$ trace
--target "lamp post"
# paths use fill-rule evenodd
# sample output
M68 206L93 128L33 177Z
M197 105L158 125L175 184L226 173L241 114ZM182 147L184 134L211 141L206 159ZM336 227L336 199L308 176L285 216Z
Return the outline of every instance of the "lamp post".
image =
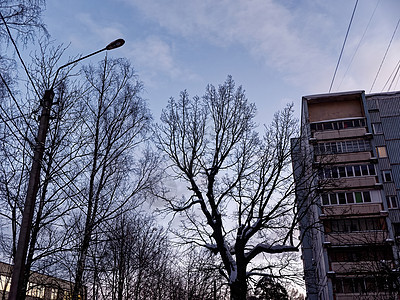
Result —
M50 89L45 91L41 104L42 108L37 136L35 141L34 154L29 179L27 192L24 207L17 248L15 256L10 290L8 300L21 300L25 299L24 272L27 253L30 240L30 235L36 199L39 187L40 179L40 174L45 146L46 138L49 126L50 113L53 102L54 94L53 90L59 71L63 68L99 53L107 50L111 50L122 46L126 42L122 39L117 39L109 44L104 48L59 67L56 72L53 82Z

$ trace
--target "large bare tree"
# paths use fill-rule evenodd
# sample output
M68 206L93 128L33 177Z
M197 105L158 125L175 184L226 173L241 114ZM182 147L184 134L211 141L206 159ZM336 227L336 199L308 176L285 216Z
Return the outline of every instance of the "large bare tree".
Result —
M185 242L202 246L219 255L221 260L221 270L227 279L231 292L231 299L246 299L247 281L252 275L281 274L289 267L288 260L280 257L278 261L268 258L272 255L298 251L298 247L293 236L296 228L294 197L290 156L291 150L290 139L297 135L297 122L293 116L293 106L289 105L275 114L271 123L260 136L254 120L256 112L255 105L249 102L242 87L236 87L230 75L225 82L217 87L208 84L204 97L189 97L187 91L181 92L179 99L171 98L166 109L162 113L161 121L156 130L158 147L170 158L168 171L176 181L187 185L187 192L183 195L176 195L167 189L159 196L166 201L168 210L182 214L182 228L176 232Z

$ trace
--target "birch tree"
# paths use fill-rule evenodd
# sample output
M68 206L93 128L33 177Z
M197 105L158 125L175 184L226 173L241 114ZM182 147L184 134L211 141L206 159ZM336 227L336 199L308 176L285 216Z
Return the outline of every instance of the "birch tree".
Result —
M145 144L151 118L150 114L141 96L142 86L129 62L123 59L106 59L96 67L91 66L84 69L86 83L84 96L80 101L80 108L82 112L82 126L76 140L81 158L74 167L83 172L74 180L75 196L73 200L79 206L69 227L74 228L76 236L76 265L73 277L74 285L72 299L77 299L83 285L88 252L92 244L94 235L99 227L127 210L136 208L145 198L144 191L152 187L156 176L157 158L146 150Z

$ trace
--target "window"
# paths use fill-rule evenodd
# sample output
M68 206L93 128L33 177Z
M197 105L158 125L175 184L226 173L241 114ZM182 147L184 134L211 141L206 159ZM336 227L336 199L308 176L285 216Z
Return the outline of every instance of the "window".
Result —
M64 291L64 295L63 300L71 300L71 296L70 292L66 291Z
M58 293L58 289L54 288L51 288L50 300L57 300Z
M344 153L353 152L370 151L371 149L369 141L365 140L351 140L349 141L331 142L323 143L319 143L315 148L316 154L318 155L325 154L329 154Z
M346 195L347 203L351 204L354 203L354 199L353 194L352 192L350 192L346 193Z
M355 192L355 195L356 203L360 203L364 202L362 200L362 193L360 192Z
M371 202L371 199L370 192L363 192L363 202L367 202L367 203Z
M374 176L376 175L375 168L373 164L368 164L366 165L362 165L340 166L335 166L328 168L326 168L319 170L318 174L319 174L320 179L339 178L351 177L356 176Z
M334 121L315 123L311 123L310 126L311 131L316 131L335 130L339 130L349 128L354 128L365 127L365 119L355 119L351 120L339 121Z
M333 193L323 194L321 195L322 205L342 205L346 204L363 203L368 203L372 202L372 200L371 195L369 191L358 191L354 192L343 192Z
M361 168L362 176L368 176L369 174L368 166L366 165L361 165Z
M324 225L325 233L349 232L354 232L377 231L386 230L385 222L383 218L361 218L359 219L347 219L325 220Z
M354 172L355 176L361 176L361 166L357 165L358 166L354 166Z
M388 208L398 208L398 206L397 197L395 196L388 196L387 198L386 196L387 204Z
M373 164L369 164L368 167L370 176L371 175L376 175L375 168Z
M339 203L340 204L346 204L346 200L345 193L338 193Z
M376 147L376 151L379 158L384 158L388 157L386 147L384 146L378 146L380 147Z
M329 197L331 206L332 205L336 205L337 203L337 201L336 194L330 194Z
M1 291L5 291L8 292L10 291L11 277L4 275L0 275L0 287Z
M383 171L383 178L384 182L392 182L392 175L390 170L385 170L387 171Z
M327 194L324 194L321 196L322 200L322 205L329 205L329 198Z
M396 237L400 237L400 223L392 223L393 227L394 233Z
M353 167L351 166L346 166L346 168L347 176L350 177L354 176Z
M44 294L45 288L43 285L35 284L37 283L28 282L26 294L28 296L36 297L42 299L44 298Z
M373 133L375 134L379 134L383 133L382 126L382 124L380 123L373 123L372 125Z

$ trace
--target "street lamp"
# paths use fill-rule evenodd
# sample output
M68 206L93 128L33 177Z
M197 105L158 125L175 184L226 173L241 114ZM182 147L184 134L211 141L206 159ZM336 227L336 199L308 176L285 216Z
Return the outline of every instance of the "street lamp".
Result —
M126 42L122 39L117 39L109 44L104 48L82 57L66 64L57 69L53 82L50 89L45 91L41 104L42 108L34 152L33 160L31 168L26 197L24 207L16 254L15 254L11 285L8 300L16 300L25 299L25 294L21 293L27 289L24 285L24 274L25 264L30 238L31 227L40 180L40 174L49 122L51 109L53 104L54 92L53 90L59 71L63 68L99 53L107 50L111 50L122 46Z

